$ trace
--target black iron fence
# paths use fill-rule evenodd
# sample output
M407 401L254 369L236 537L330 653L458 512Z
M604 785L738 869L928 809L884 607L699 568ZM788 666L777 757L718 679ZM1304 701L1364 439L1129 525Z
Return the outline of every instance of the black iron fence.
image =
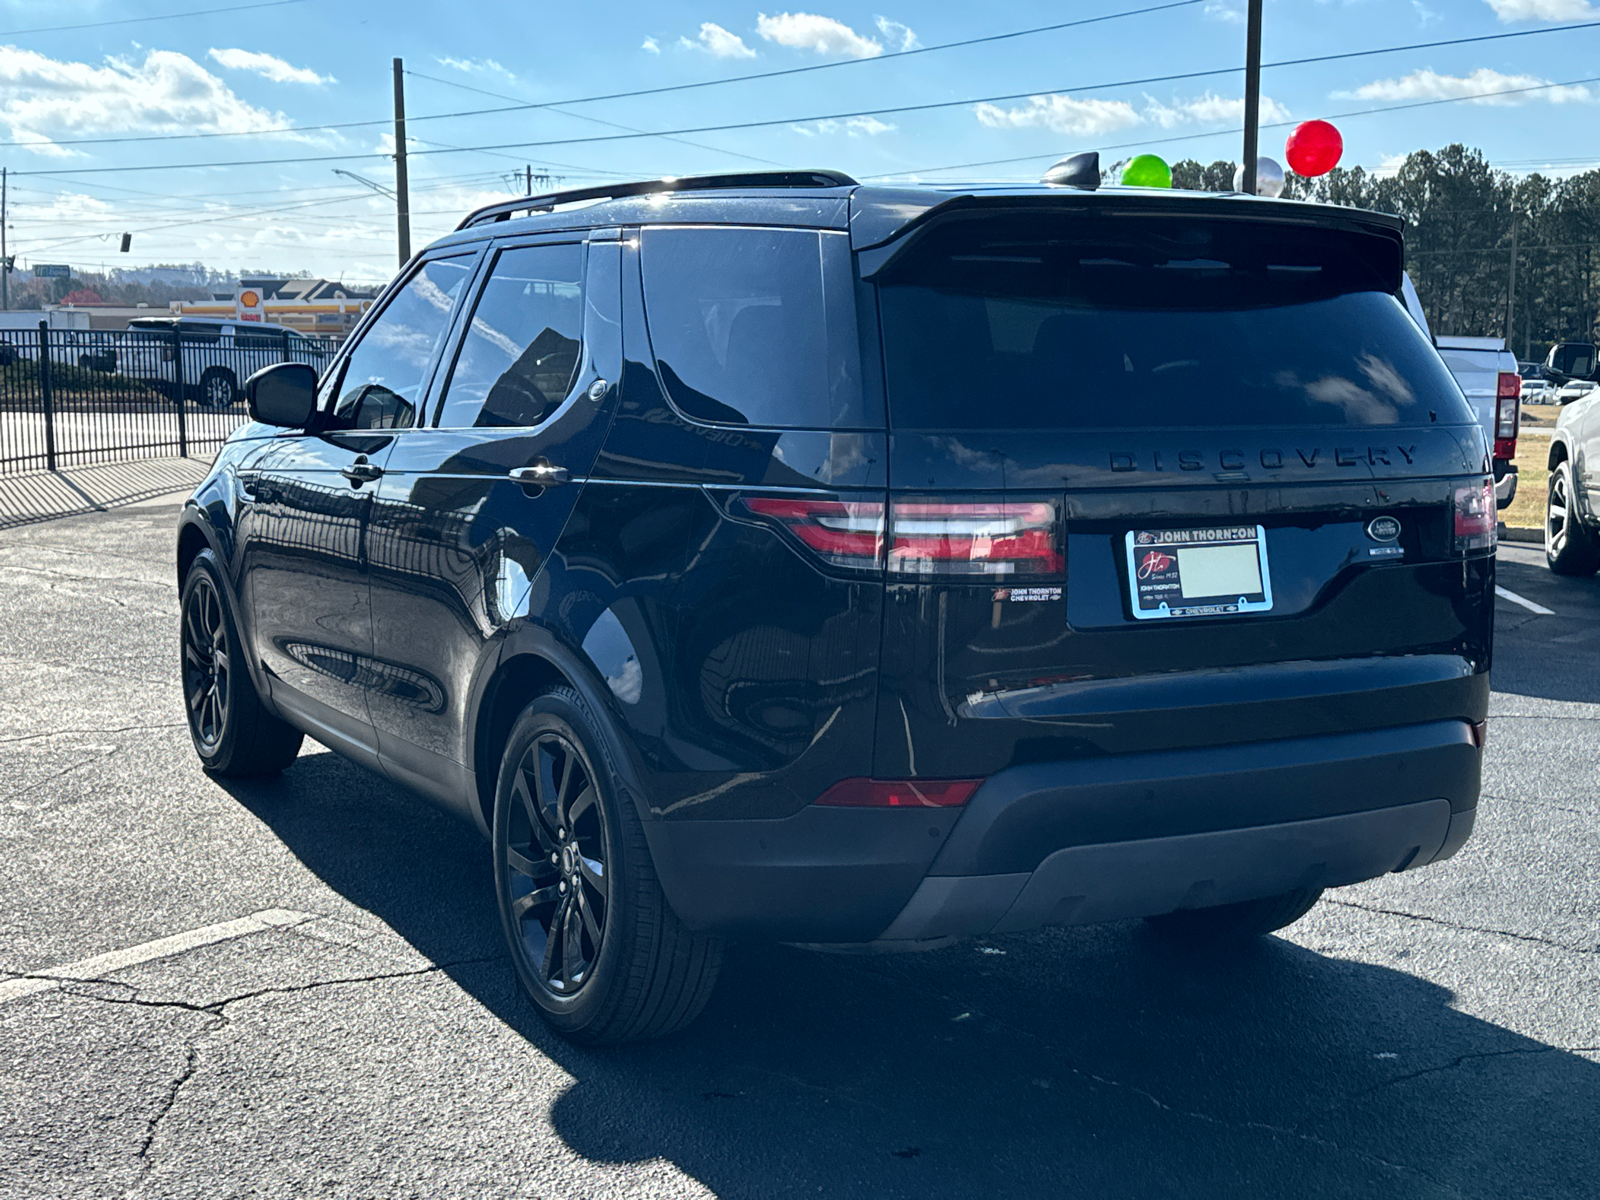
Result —
M42 322L38 329L0 330L0 475L156 457L211 455L246 417L242 383L257 370L276 362L301 361L321 369L333 355L334 343L293 336L278 328L199 327L133 328L122 331L51 330Z

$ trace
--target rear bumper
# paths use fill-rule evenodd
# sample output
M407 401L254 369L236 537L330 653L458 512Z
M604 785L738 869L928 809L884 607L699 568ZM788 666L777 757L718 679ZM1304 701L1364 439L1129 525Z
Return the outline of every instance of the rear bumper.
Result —
M1498 508L1507 508L1512 502L1516 494L1518 479L1518 467L1508 460L1496 459L1493 464L1495 494Z
M773 821L655 821L648 831L663 889L680 917L693 928L725 934L817 943L872 943L887 949L954 937L1121 919L1272 895L1295 888L1338 886L1442 860L1457 851L1472 830L1482 755L1465 721L1440 721L1417 726L1256 744L1013 767L990 778L963 810L807 808L793 818Z

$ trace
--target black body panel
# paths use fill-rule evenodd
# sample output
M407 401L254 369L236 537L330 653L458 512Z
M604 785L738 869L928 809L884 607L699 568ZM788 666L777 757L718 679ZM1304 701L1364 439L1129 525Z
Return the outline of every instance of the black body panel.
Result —
M1377 215L1243 198L817 186L623 197L462 229L436 246L476 255L415 398L415 427L294 433L246 425L227 445L181 519L180 564L202 543L223 557L258 687L284 719L487 830L486 811L509 723L538 690L570 683L604 726L621 792L639 813L668 902L696 930L818 943L910 941L1162 910L1294 881L1340 883L1449 857L1467 836L1475 812L1492 645L1494 558L1484 546L1459 550L1460 494L1491 471L1482 431L1442 401L1387 424L1205 425L1134 430L1116 419L1137 393L1107 396L1105 427L985 429L983 407L1005 395L974 393L972 428L922 428L898 417L880 320L886 283L949 221L979 221L1008 210L1140 220L1155 212L1328 230L1359 240L1378 275L1400 265L1399 223ZM858 421L842 429L745 425L735 396L698 410L665 385L645 303L640 226L806 229L853 247L837 280L860 337ZM468 341L497 256L512 248L585 243L583 356L563 399L533 423L441 425L452 370ZM1130 589L1130 533L1260 525L1273 595L1271 610L1165 620L1136 619ZM950 561L951 571L907 569L861 534L876 512L892 545L897 512L1037 504L1053 515L1049 551L1026 579ZM964 808L839 808L816 803L836 783L861 779L983 781ZM844 527L818 525L810 542L751 501L850 514L853 551L823 551ZM700 293L713 358L742 314L783 304ZM537 463L566 471L560 483L533 486L509 474ZM381 475L358 486L339 473L362 455Z

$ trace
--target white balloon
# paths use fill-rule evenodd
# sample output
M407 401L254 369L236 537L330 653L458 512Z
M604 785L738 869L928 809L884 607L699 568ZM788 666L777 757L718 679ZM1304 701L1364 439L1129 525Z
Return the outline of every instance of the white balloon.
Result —
M1262 156L1257 158L1257 195L1277 199L1282 193L1285 186L1285 179L1282 167L1273 158ZM1235 191L1241 191L1243 187L1243 165L1236 168L1233 185Z

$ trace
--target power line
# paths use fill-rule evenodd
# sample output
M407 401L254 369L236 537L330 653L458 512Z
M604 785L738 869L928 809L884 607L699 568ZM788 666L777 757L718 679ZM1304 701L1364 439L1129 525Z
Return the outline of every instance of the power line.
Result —
M483 110L477 113L455 114L437 114L435 118L460 115L480 115L564 105L641 97L803 73L870 62L879 62L945 49L1057 30L1114 19L1188 6L1198 0L1177 0L1177 2L998 35L942 44L867 58L806 66L725 78L539 103L526 103L515 108ZM1449 47L1600 27L1600 20L1564 25L1464 37L1282 61L1262 64L1262 68L1303 65L1405 51ZM1154 83L1244 70L1242 65L1221 70L1155 78ZM1115 83L1049 90L1054 91L1088 91L1120 86L1130 86L1143 81L1132 81L1122 84ZM467 86L427 76L420 77L474 91Z
M846 60L640 90L539 103L525 102L458 82L406 70L407 75L499 99L518 100L511 107L408 116L408 123L425 120L453 119L667 93L806 73L869 62L880 62L944 50L1022 37L1145 14L1192 6L1205 0L1172 0L1172 2L1071 21L890 53L867 59ZM241 137L274 134L331 131L389 125L390 119L381 119L307 126L291 126L249 131L218 131L189 134L139 135L111 138L74 139L53 142L57 145L87 145ZM37 144L11 141L0 143L0 147ZM299 3L305 0L276 0L281 3Z
M1456 103L1492 97L1533 92L1600 82L1600 75L1571 81L1550 83L1523 88L1507 89L1439 99L1378 107L1330 115L1328 119L1339 120L1375 114ZM900 176L925 174L1059 158L1062 152L1058 149L1046 153L939 166L910 169L864 177L870 179L893 179ZM1241 127L1093 147L1098 150L1116 150L1174 143L1242 133ZM1262 124L1262 129L1291 127L1300 123L1297 119Z
M773 160L663 134L663 140L772 166L780 167L784 165ZM564 107L546 106L547 110L568 117L634 133L646 133L651 132L616 122L568 111ZM501 99L514 101L518 98L414 72L406 71L407 75ZM432 143L439 145L449 145L444 143ZM462 147L447 147L455 149Z
M229 13L258 9L272 8L304 3L308 0L263 0L261 2L202 10L74 24L0 32L0 37L13 37L33 34L71 31Z
M415 152L416 156L535 148L635 140L645 138L775 127L833 120L905 114L1024 99L1040 94L1098 91L1196 79L1241 72L1242 65L1072 87L1040 88L1000 95L816 115L601 136L504 143ZM154 164L58 169L49 173L57 176L130 172L146 170L207 169L350 161L392 157L380 152L180 164ZM1263 69L1306 65L1380 55L1418 49L1600 27L1600 21L1572 25L1434 42L1385 47L1262 63ZM1461 97L1364 111L1387 111L1477 97ZM1131 143L1143 145L1220 134L1228 130L1214 133ZM1561 84L1548 84L1521 90L1536 91ZM19 177L43 172L17 171ZM545 107L549 105L522 105L523 109Z
M1108 14L1092 18L870 57L725 78L543 102L523 102L500 107L408 116L408 124L429 120L459 119L556 108L561 106L650 96L873 62L1060 29L1192 5L1203 0L1176 0L1169 4ZM1481 43L1600 27L1600 21L1585 22L1415 43L1263 63L1263 69L1307 65L1387 54ZM53 140L50 144L60 146L122 144L307 133L390 125L390 118L361 121L240 131L214 131L190 134L133 135L111 138ZM1243 71L1242 65L1215 69L1071 87L1040 88L1000 97L877 110L865 115L918 111L930 108L1025 98L1032 95L1068 92L1085 92L1211 77ZM379 153L308 158L281 158L207 164L160 164L158 169L207 166L272 165L387 157ZM831 119L811 117L635 134L668 138L680 134L770 126L808 120ZM557 141L461 148L462 152L578 143L608 139L570 139ZM483 90L407 70L407 75L471 91ZM0 146L36 146L40 143L5 141ZM143 169L131 168L85 168L78 172ZM303 0L275 0L283 4Z

